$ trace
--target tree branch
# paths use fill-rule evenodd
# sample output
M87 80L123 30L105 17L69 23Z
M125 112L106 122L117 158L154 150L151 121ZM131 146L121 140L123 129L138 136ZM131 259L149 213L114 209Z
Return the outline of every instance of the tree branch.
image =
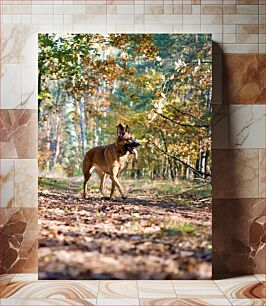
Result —
M192 172L200 175L206 178L209 177L211 177L211 174L209 173L205 173L191 166L177 157L170 154L156 145L154 142L150 142L157 150L170 157L174 159L190 169Z
M191 124L180 123L180 122L170 118L154 110L153 110L154 112L163 118L172 122L173 123L174 123L180 126L187 127L194 127L203 128L207 128L210 126L208 125L209 126L205 125Z
M190 117L199 121L205 124L202 126L207 128L210 127L210 124L207 122L203 120L196 117L190 113L189 113L179 110L175 107L171 105L168 105L172 108L177 112L181 114L190 116Z

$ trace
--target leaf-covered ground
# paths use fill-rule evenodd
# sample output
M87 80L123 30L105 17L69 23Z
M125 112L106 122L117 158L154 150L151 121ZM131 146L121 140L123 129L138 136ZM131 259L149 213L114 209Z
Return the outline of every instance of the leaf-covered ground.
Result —
M184 183L172 183L163 181L153 182L124 180L123 184L128 192L128 199L122 200L117 193L115 200L103 199L92 183L93 188L86 200L82 199L80 191L80 181L60 181L52 179L40 179L39 188L39 278L44 279L192 279L211 278L211 209L210 186Z

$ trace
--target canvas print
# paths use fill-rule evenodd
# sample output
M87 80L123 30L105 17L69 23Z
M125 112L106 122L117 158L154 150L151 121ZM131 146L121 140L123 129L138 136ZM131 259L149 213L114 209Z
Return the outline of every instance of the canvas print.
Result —
M39 34L38 81L39 151L39 279L207 279L211 277L211 149L212 47L211 34L79 34Z

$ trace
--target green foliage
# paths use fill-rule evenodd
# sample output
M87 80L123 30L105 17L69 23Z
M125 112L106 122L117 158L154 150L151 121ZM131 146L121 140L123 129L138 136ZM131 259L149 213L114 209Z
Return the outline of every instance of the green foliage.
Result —
M211 36L203 34L111 34L107 35L93 34L71 34L65 35L39 34L39 105L40 123L39 162L40 168L49 172L54 171L56 165L68 176L81 175L81 163L85 151L94 146L114 142L117 123L129 124L133 133L143 145L139 152L139 159L137 165L130 161L127 167L126 176L172 179L179 177L190 179L198 175L204 178L211 172L209 154L210 150L211 98ZM201 158L202 152L208 152L206 160Z
M64 190L68 189L69 185L69 181L60 179L60 180L58 179L42 177L39 177L38 179L39 189L42 190L48 188L52 188L60 190Z
M196 228L195 224L185 223L181 225L178 224L174 224L170 225L170 224L163 229L162 232L163 235L172 236L176 235L179 233L187 233L191 234L195 233L196 229Z

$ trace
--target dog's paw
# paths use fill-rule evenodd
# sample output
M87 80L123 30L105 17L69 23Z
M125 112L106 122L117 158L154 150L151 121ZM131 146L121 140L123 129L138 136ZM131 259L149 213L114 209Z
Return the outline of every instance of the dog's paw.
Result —
M108 200L114 200L116 198L113 196L106 196L105 199Z

